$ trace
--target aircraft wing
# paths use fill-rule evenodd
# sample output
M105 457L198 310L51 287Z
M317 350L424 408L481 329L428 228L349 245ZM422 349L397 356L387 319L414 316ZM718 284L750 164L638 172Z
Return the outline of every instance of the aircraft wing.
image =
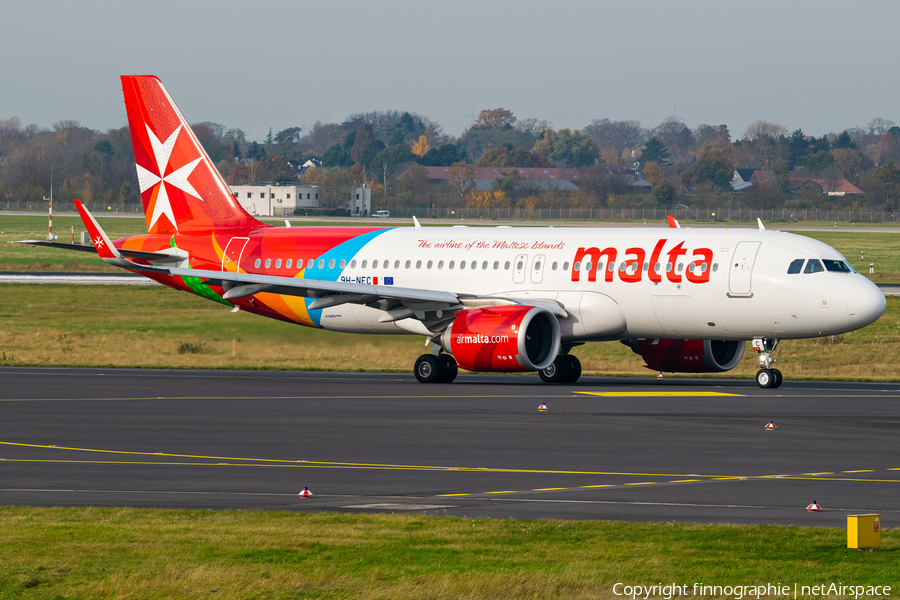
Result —
M233 300L264 292L313 298L310 309L322 309L349 303L365 305L385 311L379 322L391 322L407 318L414 318L422 321L430 328L438 327L460 310L504 304L524 304L542 306L563 319L567 314L561 305L553 300L518 299L514 297L482 296L444 291L383 285L362 284L243 273L160 267L154 270L176 276L202 278L206 284L225 288L224 300Z

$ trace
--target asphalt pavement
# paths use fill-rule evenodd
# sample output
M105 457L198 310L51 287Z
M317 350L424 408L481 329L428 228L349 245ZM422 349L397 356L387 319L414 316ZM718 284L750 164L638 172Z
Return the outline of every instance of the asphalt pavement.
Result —
M30 368L0 367L0 505L113 506L311 511L378 511L503 518L570 518L645 521L768 523L844 527L847 514L881 512L885 528L900 523L900 388L897 384L787 381L779 390L762 390L749 380L584 378L576 385L547 386L535 376L461 375L454 384L423 385L407 374ZM297 496L306 485L314 497ZM805 511L814 500L822 512ZM770 419L778 429L764 429Z

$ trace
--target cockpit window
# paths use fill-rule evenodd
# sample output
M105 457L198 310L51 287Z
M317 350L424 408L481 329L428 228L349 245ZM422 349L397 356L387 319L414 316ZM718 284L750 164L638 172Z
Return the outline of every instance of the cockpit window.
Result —
M790 263L789 267L787 271L788 274L797 274L801 273L804 261L804 259L796 259Z
M845 262L840 260L827 259L823 259L824 264L827 271L832 272L850 273L852 271Z
M825 270L820 260L816 259L810 259L807 263L804 273L806 274L822 272Z

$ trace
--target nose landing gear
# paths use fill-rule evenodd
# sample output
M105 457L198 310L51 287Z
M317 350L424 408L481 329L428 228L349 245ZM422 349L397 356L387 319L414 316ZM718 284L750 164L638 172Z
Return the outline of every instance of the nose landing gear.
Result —
M778 361L771 356L777 346L779 340L772 338L753 339L753 348L758 354L760 369L756 375L756 379L757 385L761 388L779 388L784 380L781 371L770 367Z

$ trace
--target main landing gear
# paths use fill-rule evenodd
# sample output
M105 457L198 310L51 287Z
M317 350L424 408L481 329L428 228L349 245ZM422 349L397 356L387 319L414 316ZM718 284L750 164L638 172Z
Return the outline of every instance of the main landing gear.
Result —
M578 358L566 352L557 356L552 364L539 372L541 379L547 383L574 383L580 378L582 371L582 367Z
M454 381L458 373L458 367L456 362L451 355L441 353L437 354L423 354L415 361L414 372L417 380L421 383L450 383Z
M783 381L782 373L777 369L770 367L778 361L771 357L778 343L777 339L769 338L753 339L753 348L758 354L760 369L756 375L756 379L757 385L761 388L776 388L780 387Z

